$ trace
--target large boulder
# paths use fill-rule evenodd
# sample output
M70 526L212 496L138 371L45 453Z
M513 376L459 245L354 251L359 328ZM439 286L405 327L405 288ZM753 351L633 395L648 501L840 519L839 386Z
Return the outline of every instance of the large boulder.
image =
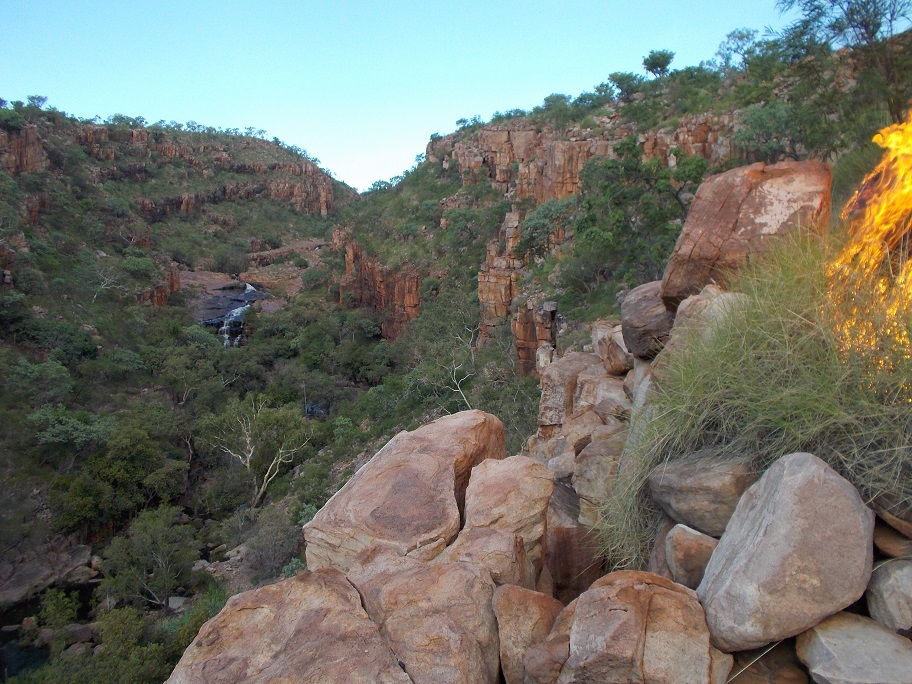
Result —
M661 298L661 281L653 281L634 288L627 293L621 305L622 327L623 340L630 353L634 356L645 359L650 359L660 352L667 340L674 322L674 312L667 309Z
M841 684L909 684L912 680L912 642L894 633L872 620L858 615L842 612L831 616L798 637L796 648L798 657L808 668L815 682L829 682Z
M502 460L492 460L484 461L473 469L466 494L465 529L490 528L521 536L527 557L536 570L540 570L543 561L547 510L554 487L553 478L547 467L527 457L518 455Z
M564 607L559 601L543 594L518 587L509 585L499 587L494 594L492 604L499 628L501 667L507 684L522 684L525 676L523 659L527 649L533 644L544 640L548 635L557 617Z
M806 453L797 453L782 457L743 495L707 567L698 591L715 645L726 651L746 650L801 633L824 618L854 603L863 593L871 576L873 549L873 512L868 509L853 486L817 457Z
M404 664L405 669L414 683L441 684L496 684L499 671L499 645L496 619L491 604L495 586L487 570L478 564L458 562L437 564L417 563L412 567L375 575L359 586L367 612L377 625L392 650Z
M721 536L743 492L758 478L749 459L743 458L724 460L708 455L696 455L667 462L656 467L648 477L649 488L653 498L668 515L677 521L711 536Z
M374 545L381 544L394 548L402 555L416 548L432 545L440 539L449 544L460 530L460 519L471 469L486 459L505 458L504 425L493 415L474 410L459 413L434 421L415 430L398 434L385 446L339 490L304 528L307 566L312 569L333 567L347 573L360 554Z
M573 600L558 614L549 633L545 639L532 644L527 650L523 658L523 667L525 671L525 684L553 684L560 675L561 669L569 656L570 648L570 633L578 600Z
M269 682L298 682L302 683L349 682L407 683L412 681L398 665L397 658L363 608L359 593L340 572L328 569L301 573L297 577L232 597L217 616L205 624L179 661L167 684L265 684Z
M886 562L878 566L874 571L866 593L866 597L870 615L876 621L893 631L912 632L912 559L898 559Z
M831 171L823 162L805 161L801 162L782 162L768 166L760 163L738 168L710 177L701 184L691 205L687 219L670 258L661 285L661 297L669 307L675 307L688 296L696 294L709 282L724 283L727 276L744 265L751 254L763 253L771 237L781 235L796 227L806 228L827 225L829 220Z
M582 682L620 682L639 681L661 684L724 682L731 668L732 658L718 652L711 644L702 609L693 591L650 573L621 570L597 580L577 601L569 634L569 651L556 682L563 684Z

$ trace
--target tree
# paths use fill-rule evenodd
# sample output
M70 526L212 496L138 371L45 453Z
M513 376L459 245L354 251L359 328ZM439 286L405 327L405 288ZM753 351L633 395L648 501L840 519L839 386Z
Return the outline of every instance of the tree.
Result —
M895 38L908 27L912 16L912 0L777 0L776 7L782 13L797 10L802 15L782 31L782 37L785 43L801 50L812 51L820 46L849 48L862 70L870 70L880 82L879 89L894 123L901 123L912 91L909 57L895 43Z
M641 76L628 72L614 72L609 75L610 84L617 90L618 98L624 102L629 102L635 94L641 91L645 79Z
M180 509L173 506L162 506L158 508L142 511L130 525L126 536L116 537L104 552L103 572L105 576L99 587L100 592L118 600L136 604L148 603L158 607L166 606L168 597L178 587L189 583L193 563L199 558L199 544L190 526L179 523Z
M751 58L757 54L758 48L756 39L757 31L749 28L741 28L728 33L716 52L719 66L725 73L743 68Z
M657 78L661 78L667 76L670 64L675 56L674 52L667 50L652 50L647 56L643 58L643 65L645 70Z
M586 162L581 175L580 211L574 226L576 236L572 258L561 268L565 279L573 289L584 291L610 279L631 285L660 278L686 215L685 190L689 190L699 183L708 165L703 157L690 157L677 150L671 150L677 156L674 170L659 159L643 160L636 137L630 136L613 147L618 158L595 157Z
M222 416L213 416L204 422L203 431L208 434L208 443L238 462L249 474L252 489L250 503L253 509L260 504L270 484L289 465L303 454L312 434L308 421L297 408L291 405L274 408L266 396L258 393L249 393L244 400L232 399Z

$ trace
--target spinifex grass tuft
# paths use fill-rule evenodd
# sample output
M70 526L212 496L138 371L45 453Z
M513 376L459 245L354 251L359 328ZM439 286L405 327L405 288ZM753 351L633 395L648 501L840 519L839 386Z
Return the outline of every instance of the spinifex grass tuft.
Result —
M874 287L856 281L854 296L833 297L828 267L835 251L825 239L804 235L783 242L733 280L731 289L746 296L709 330L695 326L664 356L647 409L634 419L615 493L603 506L600 536L610 564L616 568L644 566L660 515L645 486L647 474L658 464L711 449L722 459L750 456L759 472L784 454L805 450L823 459L854 484L868 501L882 496L899 514L912 507L912 360L908 347L888 335L871 343L876 352L853 349L841 340L842 322L862 309L878 329L878 321L895 318ZM906 313L905 325L912 326L912 314Z

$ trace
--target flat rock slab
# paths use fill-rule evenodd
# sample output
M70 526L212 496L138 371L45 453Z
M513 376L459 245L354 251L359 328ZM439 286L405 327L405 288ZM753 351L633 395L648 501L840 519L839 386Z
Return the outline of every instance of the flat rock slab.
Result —
M166 684L262 684L273 683L374 682L386 684L406 684L412 681L400 667L395 656L363 609L359 593L340 572L330 569L301 573L297 577L232 597L220 613L206 624L184 653Z
M801 633L828 616L854 603L864 592L872 572L874 512L867 508L855 488L816 456L798 452L781 458L743 495L707 567L698 592L715 645L727 652L751 649Z
M710 177L701 184L691 205L687 219L670 258L662 281L661 296L668 306L674 307L688 296L699 293L704 286L712 281L723 284L727 275L743 266L751 254L762 253L771 237L781 235L796 227L810 228L829 225L831 171L825 163L813 161L783 162L768 166L762 163L741 167Z
M799 658L808 668L815 682L827 684L909 684L912 680L912 642L894 633L868 618L844 612L833 615L798 637L796 650Z
M339 490L304 528L308 568L334 567L347 573L362 552L378 544L394 548L401 555L442 539L449 544L460 530L460 516L471 469L486 459L502 459L505 455L503 423L493 415L474 410L459 413L434 421L411 432L399 433Z
M744 491L758 479L749 458L726 459L695 456L677 459L657 466L650 474L648 480L650 491L654 499L668 515L677 521L708 535L716 537L721 536Z

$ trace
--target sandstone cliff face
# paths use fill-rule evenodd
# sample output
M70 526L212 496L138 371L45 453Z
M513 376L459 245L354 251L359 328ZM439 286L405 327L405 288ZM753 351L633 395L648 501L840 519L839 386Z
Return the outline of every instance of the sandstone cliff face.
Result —
M41 142L37 125L28 125L19 130L11 131L0 130L0 168L12 175L17 175L22 173L39 172L46 170L48 166L48 159Z
M478 293L481 314L480 339L481 344L494 337L498 328L509 322L520 362L521 372L528 375L535 372L537 350L544 345L555 343L556 305L552 302L539 303L533 298L514 310L512 306L521 291L521 278L525 262L515 253L520 239L519 228L524 213L514 210L506 214L498 239L490 242L487 246L486 260L478 275ZM554 246L563 241L564 235L553 236Z
M180 159L206 177L218 170L252 178L248 181L238 181L217 185L205 191L155 198L140 197L135 200L136 208L153 222L174 214L199 212L208 204L263 196L271 199L290 203L297 212L326 216L332 211L335 201L332 179L310 160L271 163L239 161L235 155L265 156L271 143L256 139L237 139L230 150L220 139L200 137L192 144L170 140L165 132L146 129L120 129L90 124L76 124L68 128L56 128L54 134L67 136L100 164L89 171L95 183L124 177L139 181L148 177L156 165ZM46 171L50 165L43 138L47 131L33 124L16 131L0 131L0 168L13 175ZM42 206L29 207L29 220L34 224Z
M358 306L366 307L382 315L381 330L383 336L388 339L395 338L409 321L417 317L420 310L420 289L423 279L420 273L408 266L395 270L389 269L373 258L366 254L362 246L353 240L348 232L336 228L333 234L332 247L337 250L345 250L345 274L340 282L340 303L346 303L346 298L353 297Z
M683 117L677 129L639 134L633 125L620 123L618 115L599 117L600 130L571 129L562 133L524 121L485 127L473 135L465 136L459 132L431 141L427 147L426 158L443 162L446 167L454 163L461 173L468 172L486 177L499 192L516 199L533 198L538 202L565 198L579 192L581 171L586 161L595 156L613 157L613 146L631 134L637 136L645 157L668 160L672 149L677 147L687 154L702 156L715 165L725 161L734 154L732 138L735 117L730 114L717 116L704 114Z

